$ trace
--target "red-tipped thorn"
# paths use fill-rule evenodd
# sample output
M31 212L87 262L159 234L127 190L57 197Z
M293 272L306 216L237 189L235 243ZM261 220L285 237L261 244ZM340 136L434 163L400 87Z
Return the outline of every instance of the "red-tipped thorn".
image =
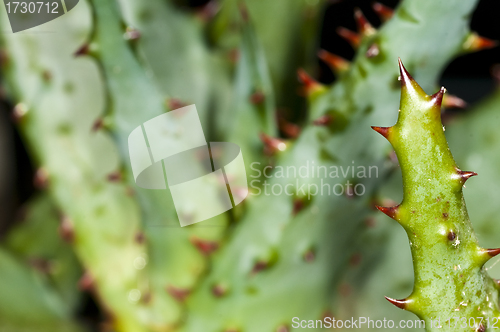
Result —
M263 103L265 99L265 94L261 91L256 91L249 98L251 103L255 105L258 105Z
M438 92L433 95L432 96L432 100L435 105L441 107L444 94L446 93L446 88L442 87L441 88Z
M207 256L211 254L216 251L219 247L219 243L210 241L203 240L196 238L191 238L191 243L196 246L196 247L202 254Z
M396 218L397 216L398 206L390 207L386 207L376 206L377 209L393 219L397 220Z
M297 72L299 81L303 84L303 90L307 96L309 96L315 92L323 89L323 86L315 80L304 70L300 68Z
M485 249L485 252L487 252L489 256L494 257L498 255L499 253L500 255L500 248L495 248L497 249Z
M443 106L446 108L457 108L462 109L468 107L467 102L460 98L456 96L447 94L443 100Z
M76 51L75 50L74 56L77 57L87 55L90 53L90 45L87 43L83 45Z
M49 176L48 172L45 168L41 167L35 173L33 181L34 187L40 190L46 189L48 187L49 181Z
M214 18L219 11L220 9L220 5L217 1L213 0L212 0L207 3L207 4L203 6L198 10L196 11L197 15L201 18L202 21L207 22L208 22Z
M278 118L278 123L280 131L284 133L287 137L292 138L296 138L300 135L301 129L298 125L287 121L285 118L281 117Z
M212 293L214 296L219 298L224 296L227 292L227 288L222 285L218 284L219 285L215 285L212 289Z
M124 35L126 40L132 40L130 41L137 40L141 37L141 35L140 31L132 27L127 27Z
M79 280L78 282L78 286L79 290L84 291L94 291L95 281L91 274L87 271L86 271Z
M117 183L115 182L120 182L123 178L123 176L121 172L120 171L116 171L109 174L108 173L107 180L110 182Z
M276 332L290 332L290 328L286 325L283 325L279 326L276 330Z
M103 128L104 126L104 122L103 118L99 118L95 120L92 126L92 131L95 132Z
M245 23L249 22L249 12L247 7L245 3L244 2L240 2L239 7L240 14L242 18Z
M386 300L387 300L394 305L399 308L405 310L408 302L406 299L400 300L393 299L386 296L385 295Z
M390 128L392 127L383 127L371 126L371 128L383 136L384 136L387 140L390 133Z
M394 14L394 10L393 9L382 4L377 2L374 2L372 6L373 9L380 18L382 22L385 22L392 18Z
M366 18L362 12L359 8L356 8L354 12L354 17L357 25L358 31L360 34L367 35L373 34L375 30Z
M368 49L366 52L366 57L371 58L378 56L380 54L380 50L379 46L375 43L373 43Z
M270 265L266 262L262 261L259 261L255 263L253 268L252 270L252 274L255 274L260 272L268 268L269 266Z
M71 220L66 216L61 216L61 222L59 226L58 232L59 232L61 238L67 243L73 243L75 238L73 222L72 224Z
M332 116L328 115L324 115L313 121L313 125L318 126L328 126L333 120Z
M278 152L286 150L287 147L285 143L281 140L270 136L262 132L259 136L261 140L264 144L264 153L267 155L272 155Z
M184 302L185 300L189 295L191 293L190 290L177 288L172 286L168 286L167 288L167 292L174 298L178 301L180 302Z
M466 51L473 52L479 51L492 48L498 46L498 41L493 40L483 37L479 36L476 32L470 34L470 35L465 42L463 47Z
M470 171L460 171L460 170L458 171L460 178L461 178L463 182L467 181L470 177L475 176L479 175L478 174L474 172Z
M337 73L342 72L344 72L348 70L350 66L350 62L343 58L329 52L325 50L320 50L318 53L318 57L326 63L332 70L333 71Z
M343 27L338 27L337 30L337 34L348 42L353 48L357 49L359 46L361 42L361 36L357 33Z
M399 67L400 71L400 75L401 85L404 86L411 84L412 81L414 81L413 77L410 75L404 66L400 58L398 58Z

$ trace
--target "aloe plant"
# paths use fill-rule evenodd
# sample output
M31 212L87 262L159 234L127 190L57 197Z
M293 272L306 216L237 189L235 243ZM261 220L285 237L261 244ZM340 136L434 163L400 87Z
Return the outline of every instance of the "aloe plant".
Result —
M312 67L307 55L284 61L289 55L312 48L321 1L294 1L293 14L276 21L263 3L250 0L246 6L230 0L223 1L220 12L213 19L186 12L168 1L94 0L75 7L72 11L43 27L58 31L57 37L38 33L1 36L8 61L2 65L9 97L15 104L14 114L37 167L37 184L48 193L60 209L71 246L83 267L81 283L96 299L114 331L287 331L294 316L317 320L325 315L348 318L369 306L385 310L388 306L377 293L394 286L378 273L388 260L385 256L392 233L384 227L371 227L374 216L372 200L396 165L387 161L388 147L366 130L371 123L387 118L398 105L397 73L393 63L401 55L426 89L434 89L439 73L453 57L482 47L485 41L468 30L468 19L477 1L404 0L395 11L377 7L387 21L379 30L372 27L358 10L355 15L359 32L340 31L358 50L351 63L323 50L319 56L339 73L339 80L330 87L317 82L303 70L298 70L308 114L303 128L276 118L276 106L286 105L298 111L295 84L288 77L296 75L296 66ZM266 188L256 181L245 204L205 222L180 229L169 192L146 190L136 186L129 162L128 135L142 123L182 105L196 103L208 139L235 142L241 146L249 175L262 174L251 179L266 180L262 173L265 166L274 177L269 184L298 189L295 195L255 196ZM307 162L326 167L352 166L355 159L357 165L377 167L379 172L371 177L324 178L329 186L346 186L348 180L365 188L358 198L348 189L342 196L316 195L313 187L322 185L319 178L287 179L276 177L277 166L301 167ZM287 8L289 1L275 1L272 6ZM304 31L299 42L295 42L296 30ZM271 35L265 34L271 24L276 28ZM458 238L463 237L462 230L453 230ZM391 317L405 317L390 310Z
M389 140L395 150L402 170L404 191L402 204L392 207L376 207L381 211L400 223L408 234L413 259L415 282L413 293L403 300L388 299L391 303L402 309L408 310L425 320L427 331L449 330L454 331L458 329L483 331L495 329L500 313L498 307L498 285L486 272L484 265L488 260L500 253L500 249L485 249L480 247L468 216L462 192L465 181L477 173L459 170L452 156L447 144L441 119L441 107L443 96L446 90L442 88L432 96L427 95L404 68L400 59L401 85L401 102L397 124L391 127L372 127Z

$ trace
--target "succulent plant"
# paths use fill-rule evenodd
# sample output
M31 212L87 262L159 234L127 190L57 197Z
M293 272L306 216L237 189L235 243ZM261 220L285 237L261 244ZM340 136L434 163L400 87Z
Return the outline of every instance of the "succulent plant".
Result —
M441 106L443 96L446 90L442 88L432 96L427 95L406 70L400 60L401 80L401 103L397 124L391 127L372 127L378 132L388 139L395 150L402 170L404 191L402 204L394 207L377 207L383 212L400 223L408 234L414 264L415 282L413 293L403 300L387 299L401 309L410 310L425 321L428 331L446 330L453 331L457 329L486 331L494 328L498 320L498 284L487 275L484 265L488 260L500 253L500 249L483 249L479 245L467 213L462 192L465 181L477 173L460 170L456 164L447 145L441 118Z
M433 89L439 74L452 57L480 48L485 40L468 31L468 19L477 1L404 0L394 12L376 5L386 22L379 30L372 27L358 10L355 15L360 32L339 31L357 48L357 54L351 63L323 50L319 55L339 76L333 86L323 86L301 69L299 75L305 97L297 103L295 75L296 66L312 67L309 51L314 43L321 1L273 0L273 10L292 10L278 20L265 2L249 1L245 6L234 0L223 0L221 9L213 18L209 7L197 14L181 9L169 1L95 0L82 2L69 13L43 26L58 34L6 34L1 37L6 59L2 66L8 96L14 104L14 117L38 169L35 182L60 211L64 234L81 265L70 270L82 274L80 285L94 296L113 331L288 331L293 317L318 320L323 316L350 317L370 306L400 318L403 313L393 312L378 293L407 281L408 273L388 278L393 271L381 268L390 260L394 228L373 211L373 198L396 167L394 162L387 161L388 149L382 140L375 139L368 126L390 117L398 102L398 74L393 64L400 55L425 89ZM129 160L128 137L135 128L157 116L192 102L196 104L207 139L235 142L242 148L252 191L245 204L205 222L181 228L168 190L156 191L136 187ZM336 177L279 178L279 167L313 165L317 167L372 167L373 176L353 174ZM276 116L277 105L286 107L306 119L303 127ZM76 283L70 274L55 289L75 302L79 295L68 291L68 283ZM21 253L26 237L13 233L10 244ZM341 195L317 195L322 185L343 189ZM265 195L272 187L293 188L294 194ZM453 229L456 239L466 238L464 227ZM430 314L427 303L414 312ZM450 227L456 215L449 210L447 219ZM42 254L44 249L36 247L28 256ZM288 61L290 54L303 54ZM371 227L375 217L379 226Z
M78 280L80 276L80 267L77 260L68 243L64 242L59 233L59 220L56 207L48 196L34 197L31 202L24 207L22 219L17 222L3 241L0 251L0 265L2 272L0 276L0 290L2 294L0 301L0 330L12 332L31 331L39 332L50 331L83 331L74 320L74 315L78 308L81 297L78 288ZM26 315L28 310L31 315Z

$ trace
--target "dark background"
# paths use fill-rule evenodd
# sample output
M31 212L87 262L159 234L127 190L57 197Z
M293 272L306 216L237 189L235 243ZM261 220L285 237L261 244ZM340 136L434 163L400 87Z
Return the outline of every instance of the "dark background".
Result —
M469 103L474 103L492 92L495 86L495 82L491 74L492 65L500 62L500 46L495 48L465 55L454 60L446 69L440 83L446 87L451 93L458 96ZM375 28L381 24L380 20L373 10L372 5L374 1L370 0L331 0L326 10L321 36L320 47L348 59L352 59L354 51L349 44L335 33L337 26L343 26L355 32L356 26L353 17L354 8L359 7ZM476 32L480 35L493 40L500 40L500 0L481 0L473 16L471 23L471 30ZM335 78L327 66L319 61L319 80L326 83L332 83ZM379 0L378 2L393 8L398 4L398 0Z

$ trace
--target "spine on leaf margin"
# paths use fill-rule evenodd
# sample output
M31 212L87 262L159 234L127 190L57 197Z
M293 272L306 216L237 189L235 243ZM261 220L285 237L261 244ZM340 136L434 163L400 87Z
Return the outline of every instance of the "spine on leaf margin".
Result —
M456 331L458 326L464 331L490 331L500 316L498 304L498 287L496 282L488 275L483 265L492 257L500 253L500 249L483 249L479 245L467 213L462 191L465 181L477 173L462 171L458 168L448 147L441 121L441 107L443 95L447 91L443 88L432 96L427 95L406 70L400 59L401 101L398 120L393 127L372 127L389 141L395 150L402 170L404 192L402 203L395 207L376 207L381 211L400 223L408 234L413 259L415 282L412 294L403 300L387 299L396 306L414 313L426 322L426 331Z

